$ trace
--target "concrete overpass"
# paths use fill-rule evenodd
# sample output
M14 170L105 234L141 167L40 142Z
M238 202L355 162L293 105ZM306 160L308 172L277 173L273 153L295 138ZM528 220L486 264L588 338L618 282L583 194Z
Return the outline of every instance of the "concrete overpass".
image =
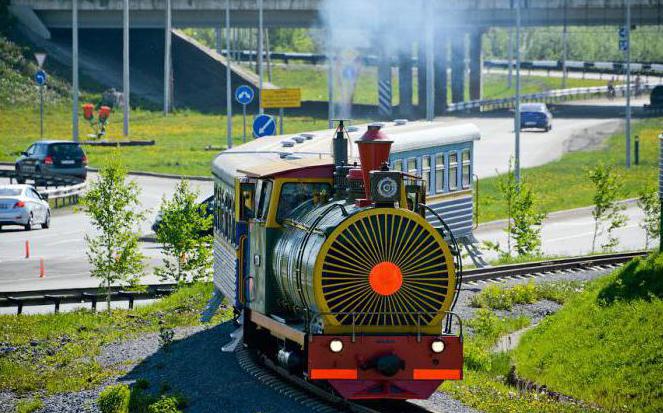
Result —
M615 25L624 23L624 0L522 0L522 25L527 26L582 25ZM434 2L433 11L439 23L449 28L511 26L514 21L513 6L514 0L460 0L454 1L438 0ZM334 0L264 0L264 25L270 27L314 27L318 22L320 9L333 5ZM174 27L218 27L224 20L225 1L215 0L172 0L172 19ZM87 0L79 2L79 28L122 28L123 0ZM72 0L10 0L13 7L32 10L48 28L71 28ZM135 28L164 28L165 0L131 0L131 25ZM659 25L663 23L663 0L631 0L632 18L633 25ZM239 27L255 27L257 23L257 0L231 0L232 25ZM380 8L380 0L361 0L365 4L374 4ZM412 21L413 26L419 27L422 22ZM423 9L423 0L418 7Z

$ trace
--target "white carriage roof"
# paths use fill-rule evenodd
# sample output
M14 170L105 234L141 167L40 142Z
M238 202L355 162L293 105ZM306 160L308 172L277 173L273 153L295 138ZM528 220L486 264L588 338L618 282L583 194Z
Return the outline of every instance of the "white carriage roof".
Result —
M213 161L213 173L231 184L235 176L247 176L242 171L254 169L264 163L280 163L287 165L283 160L309 158L313 160L327 160L332 163L332 140L335 130L330 129L313 132L265 137L251 141L220 153ZM445 124L440 122L431 122L417 121L398 126L391 122L385 123L382 129L389 138L394 141L392 148L392 154L414 150L479 140L480 136L479 130L474 124L466 123ZM348 152L350 160L357 160L358 153L354 141L360 138L367 129L367 125L359 125L357 131L348 133L350 137ZM292 143L292 147L285 147L281 144L285 141ZM300 144L294 138L298 136L304 137Z

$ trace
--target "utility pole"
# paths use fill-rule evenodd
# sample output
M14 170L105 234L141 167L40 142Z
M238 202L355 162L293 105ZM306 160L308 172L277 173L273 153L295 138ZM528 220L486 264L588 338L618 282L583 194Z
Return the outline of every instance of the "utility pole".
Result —
M171 94L170 90L171 84L171 39L172 19L172 7L171 0L166 0L165 27L165 40L164 63L164 108L163 106L164 115L167 115L170 111L170 100Z
M426 9L425 22L425 40L426 72L426 120L432 122L434 119L434 95L435 91L434 78L434 32L433 21L434 6L432 1L426 1L425 5Z
M562 89L565 89L567 85L568 70L567 69L568 47L568 37L567 14L567 0L565 0L563 8L563 30L562 39L563 43L562 60L562 68L563 72L562 83Z
M130 92L129 69L129 0L124 0L123 17L123 83L124 113L123 134L126 138L129 134Z
M230 37L230 0L226 0L225 26L226 48L226 93L227 97L226 101L227 107L227 148L232 148L232 102L231 79L232 74L231 70Z
M78 0L72 0L72 99L72 136L74 143L79 141L78 113L79 101L79 84L78 61L79 46L78 43Z
M521 56L520 55L520 33L521 25L520 4L520 0L516 0L516 45L515 49L516 55L516 83L515 106L514 126L515 138L515 166L514 170L516 183L520 185L521 178L520 163L520 128L521 124L520 103L521 86L520 77Z
M512 65L513 59L513 29L511 26L509 29L508 52L507 50L508 56L508 87L510 90L513 86L513 69Z
M262 107L262 100L263 78L263 0L258 0L259 27L258 30L258 63L259 85L259 113L262 114L264 113L264 109Z
M626 61L626 120L625 124L626 156L626 168L630 168L631 164L631 118L631 70L630 66L631 62L630 40L631 20L631 0L625 0L626 4Z

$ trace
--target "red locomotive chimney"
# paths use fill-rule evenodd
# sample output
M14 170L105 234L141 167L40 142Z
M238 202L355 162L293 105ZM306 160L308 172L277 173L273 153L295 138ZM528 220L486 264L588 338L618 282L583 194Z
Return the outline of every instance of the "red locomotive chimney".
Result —
M389 140L381 129L380 125L373 124L368 126L368 130L360 139L356 141L359 152L364 185L364 189L366 198L358 201L361 207L371 203L370 194L370 179L369 172L375 170L379 170L384 163L388 161L391 147L393 141Z

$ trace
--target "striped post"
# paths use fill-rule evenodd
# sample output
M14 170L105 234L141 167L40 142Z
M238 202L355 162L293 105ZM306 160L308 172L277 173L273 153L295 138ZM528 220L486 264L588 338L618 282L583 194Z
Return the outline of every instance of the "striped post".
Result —
M378 67L378 112L380 117L387 118L391 116L392 112L392 93L391 70L391 63L389 57L382 55Z

